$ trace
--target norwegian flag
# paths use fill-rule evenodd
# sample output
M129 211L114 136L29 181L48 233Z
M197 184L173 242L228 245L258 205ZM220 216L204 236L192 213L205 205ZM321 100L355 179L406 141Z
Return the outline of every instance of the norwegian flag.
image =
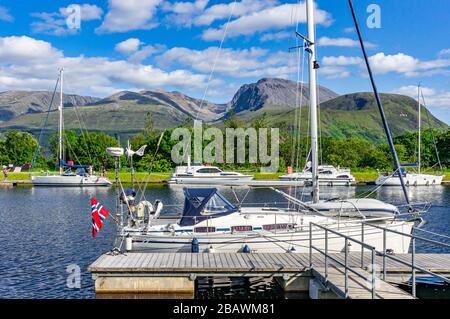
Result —
M91 199L92 226L92 237L95 237L98 232L102 227L103 226L103 222L109 213L109 212L104 206L97 202L97 201L93 196Z

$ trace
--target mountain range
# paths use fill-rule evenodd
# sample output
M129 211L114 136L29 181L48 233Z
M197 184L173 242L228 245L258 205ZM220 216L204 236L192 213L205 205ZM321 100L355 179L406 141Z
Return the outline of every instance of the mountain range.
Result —
M152 114L155 129L168 128L177 126L190 119L197 118L214 125L220 125L232 112L244 123L250 124L254 119L263 115L271 127L294 127L295 116L301 116L301 129L306 131L308 115L309 91L308 85L287 80L272 78L264 78L255 83L246 84L240 87L229 103L219 104L192 98L180 92L167 92L162 90L134 92L130 91L122 91L102 99L88 96L64 95L64 116L66 129L78 129L85 126L90 130L131 135L139 132L143 129L148 113ZM318 97L320 104L321 134L341 138L356 136L375 141L381 141L385 139L380 117L372 93L357 93L340 95L327 88L318 86ZM51 99L51 93L39 91L8 91L0 93L0 131L11 129L18 129L37 133L40 129ZM417 104L415 100L407 96L392 94L381 94L389 124L394 135L399 135L415 129L417 125ZM57 105L59 101L59 95L55 100L49 118L48 125L49 129L56 129L58 121ZM436 118L424 108L424 119L429 118L431 127L442 129L449 127Z

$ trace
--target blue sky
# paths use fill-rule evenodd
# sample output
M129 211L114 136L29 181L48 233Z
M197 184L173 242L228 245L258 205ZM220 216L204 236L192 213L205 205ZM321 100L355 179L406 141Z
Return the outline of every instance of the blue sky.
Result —
M263 77L279 77L294 80L307 77L302 55L287 49L295 44L294 31L306 33L304 1L250 0L222 1L107 0L101 1L30 0L26 1L0 0L0 91L15 89L51 90L59 67L66 68L66 92L104 97L120 90L166 89L177 90L192 96L218 102L228 102L241 84L253 82ZM447 0L354 0L356 9L380 91L415 96L417 83L421 83L427 104L435 115L450 125L450 31L448 19L450 4ZM318 55L320 64L319 83L341 94L370 90L348 5L346 0L317 0L316 10ZM366 10L370 4L379 5L381 28L368 28L366 21L370 14ZM75 17L80 17L79 28ZM223 37L222 50L218 49Z

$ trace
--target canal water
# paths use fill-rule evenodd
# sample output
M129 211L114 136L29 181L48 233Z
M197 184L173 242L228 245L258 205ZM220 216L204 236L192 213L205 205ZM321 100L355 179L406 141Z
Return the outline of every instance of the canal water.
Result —
M115 233L115 224L108 217L103 228L96 238L91 238L90 196L92 195L112 212L114 208L115 198L114 188L48 188L17 187L0 190L0 240L1 244L0 273L0 298L95 298L92 276L85 270L98 256L112 249ZM237 281L225 280L210 284L207 279L197 282L197 298L219 297L223 298L240 297L265 298L281 298L281 293L272 282L265 280ZM450 236L450 186L412 188L408 191L413 202L433 202L432 209L424 217L427 221L423 229ZM183 187L156 186L146 190L146 199L152 201L159 199L165 204L164 213L169 214L181 214L183 199ZM244 200L244 204L253 203L276 202L278 206L283 205L284 200L280 195L269 189L255 189L237 188L233 190L226 188L220 190L233 202ZM357 196L371 190L366 187L348 187L324 189L322 193L324 197L340 197ZM402 203L402 193L399 188L387 187L377 191L373 196L391 203ZM418 244L417 252L445 252L442 249L425 244ZM81 280L78 288L72 277L79 269ZM297 198L302 195L299 188Z

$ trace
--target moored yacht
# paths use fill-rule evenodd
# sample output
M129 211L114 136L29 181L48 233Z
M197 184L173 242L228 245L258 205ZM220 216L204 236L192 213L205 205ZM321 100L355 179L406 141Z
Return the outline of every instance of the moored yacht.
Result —
M64 161L63 156L63 129L64 125L63 120L63 78L64 70L61 68L58 80L60 83L60 103L58 108L59 112L58 135L58 158L59 174L49 175L51 174L31 176L31 180L34 186L67 186L74 187L97 186L109 186L113 184L105 177L92 175L92 169L91 165L76 165L71 162ZM40 146L38 144L36 154ZM76 172L72 171L73 168Z
M195 164L195 163L191 165L189 156L187 166L177 166L169 181L169 184L190 184L213 185L217 185L224 184L232 182L242 182L251 181L254 177L251 175L246 175L236 172L227 171L223 171L215 166L208 166L200 164Z
M402 168L391 174L389 173L384 173L380 175L375 182L376 185L391 186L401 186L400 173L406 186L424 186L441 185L444 175L439 175L425 174L421 172L421 98L421 90L419 84L417 97L418 109L418 132L417 149L418 159L416 163L406 164L402 165ZM440 163L439 153L435 144L435 148L437 160L442 172L441 161ZM417 172L410 172L404 169L408 167L417 167ZM433 143L434 141L434 135L433 137Z
M426 186L441 185L444 175L435 175L419 173L410 172L403 169L401 173L405 182L405 186ZM398 173L393 174L385 173L379 176L375 182L376 185L391 186L401 186L400 177L399 179Z
M349 186L355 184L356 181L354 177L351 173L350 169L346 168L335 167L331 165L318 165L318 176L320 185L333 186ZM312 182L312 171L310 163L303 171L280 176L279 178L282 180L303 181L307 184Z
M363 219L347 218L339 219L304 210L293 210L274 207L238 207L230 202L214 188L184 188L185 202L181 217L168 222L167 219L158 219L162 209L160 201L153 205L148 202L134 203L132 194L128 199L123 199L129 209L126 225L121 229L118 240L125 238L127 251L174 252L253 252L257 253L272 252L296 252L307 253L309 249L310 223L326 226L357 239L361 237L361 221L371 222L370 218ZM373 218L372 223L403 233L410 233L415 221L395 220L393 214L390 218ZM411 238L388 231L387 236L388 248L397 253L407 253ZM381 250L383 249L383 232L367 226L364 235L365 242ZM335 251L342 251L345 247L344 238L330 234L328 241L329 249ZM324 245L323 230L313 226L312 233L314 244ZM361 250L355 245L348 250ZM392 212L396 211L396 207L391 205Z

